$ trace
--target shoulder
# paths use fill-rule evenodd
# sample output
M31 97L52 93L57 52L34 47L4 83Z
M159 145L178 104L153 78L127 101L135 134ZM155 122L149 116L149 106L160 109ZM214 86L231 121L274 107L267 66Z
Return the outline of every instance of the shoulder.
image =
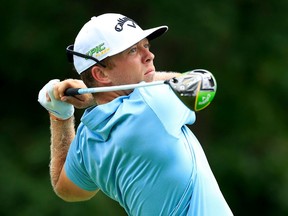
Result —
M139 88L139 93L143 99L143 101L147 104L163 123L165 122L166 125L171 124L179 124L179 126L186 124L193 124L196 118L195 113L191 110L182 102L168 85L160 85L158 86L154 86L143 88Z

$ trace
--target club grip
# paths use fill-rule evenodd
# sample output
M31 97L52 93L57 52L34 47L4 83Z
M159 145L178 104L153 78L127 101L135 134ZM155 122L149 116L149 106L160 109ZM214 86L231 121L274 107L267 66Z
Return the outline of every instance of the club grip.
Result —
M69 88L65 90L64 95L66 96L70 96L79 95L79 94L78 90L81 88Z

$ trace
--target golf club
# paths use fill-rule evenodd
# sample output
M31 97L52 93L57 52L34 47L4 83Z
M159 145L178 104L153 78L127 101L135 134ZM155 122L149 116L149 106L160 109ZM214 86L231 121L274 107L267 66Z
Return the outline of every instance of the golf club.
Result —
M159 85L161 85L165 83L165 81L155 81L149 83L143 82L136 84L131 84L115 86L102 87L88 88L69 88L65 90L65 95L68 96L78 95L83 94L92 93L107 92L123 90L135 89L135 88L152 86Z
M190 109L192 104L192 110L199 111L207 107L212 101L215 95L217 87L216 81L212 73L206 70L202 69L196 69L191 71L184 73L180 76L168 80L162 81L156 81L147 83L143 82L137 84L133 84L114 86L105 87L85 88L69 88L65 90L65 95L70 96L82 94L93 93L105 92L134 89L141 87L146 87L158 85L168 84L181 101Z

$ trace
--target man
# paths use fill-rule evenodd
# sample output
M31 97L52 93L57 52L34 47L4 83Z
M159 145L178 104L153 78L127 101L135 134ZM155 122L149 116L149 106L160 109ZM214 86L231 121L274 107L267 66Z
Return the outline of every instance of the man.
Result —
M83 82L79 80L51 81L43 87L39 94L39 102L50 112L51 126L51 155L50 174L53 187L57 195L67 201L78 201L90 199L100 190L116 201L124 208L128 215L222 215L233 215L221 192L210 168L204 153L197 139L186 125L195 123L195 113L184 105L167 85L156 86L131 90L109 92L71 97L63 95L67 87L102 87L169 79L179 74L172 73L156 73L153 62L154 56L149 49L150 41L166 32L168 28L164 26L146 30L142 30L133 20L120 14L105 14L93 18L83 26L76 38L74 46L68 46L68 53L72 54L75 68L82 78ZM75 134L73 113L74 109L71 103L77 108L83 108L87 107Z

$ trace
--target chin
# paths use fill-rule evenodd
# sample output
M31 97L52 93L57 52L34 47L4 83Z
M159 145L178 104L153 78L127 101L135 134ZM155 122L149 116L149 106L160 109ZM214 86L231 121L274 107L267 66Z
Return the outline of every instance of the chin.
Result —
M147 82L152 82L154 79L155 73L150 73L144 76L144 81Z

